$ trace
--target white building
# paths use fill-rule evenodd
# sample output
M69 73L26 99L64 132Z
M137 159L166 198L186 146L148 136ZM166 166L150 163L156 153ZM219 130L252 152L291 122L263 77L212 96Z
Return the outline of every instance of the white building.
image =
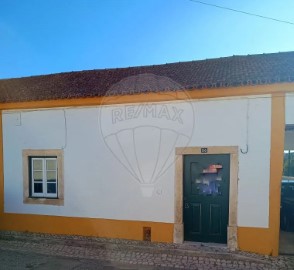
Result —
M15 79L0 80L0 105L2 124L1 140L3 149L1 153L0 204L0 229L61 234L91 235L105 237L171 242L195 241L227 243L230 248L274 255L278 255L280 211L280 190L283 167L285 124L294 124L294 52L232 57L155 66L74 72Z

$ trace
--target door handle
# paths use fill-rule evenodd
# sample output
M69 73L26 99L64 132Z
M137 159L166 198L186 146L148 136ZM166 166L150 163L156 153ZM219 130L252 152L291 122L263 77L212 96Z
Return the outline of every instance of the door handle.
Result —
M189 208L189 203L185 203L185 208Z

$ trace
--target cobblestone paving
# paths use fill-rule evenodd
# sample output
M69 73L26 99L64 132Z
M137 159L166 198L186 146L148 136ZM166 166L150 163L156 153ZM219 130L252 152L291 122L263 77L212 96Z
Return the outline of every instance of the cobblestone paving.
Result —
M187 243L183 245L155 243L115 239L109 239L92 237L66 236L42 234L25 233L7 232L0 232L0 269L173 269L177 268L182 269L216 270L235 269L243 269L294 270L294 256L280 256L276 258L267 256L263 256L239 251L233 252L229 251L226 247L218 246L213 247L205 245ZM61 267L56 264L66 266Z

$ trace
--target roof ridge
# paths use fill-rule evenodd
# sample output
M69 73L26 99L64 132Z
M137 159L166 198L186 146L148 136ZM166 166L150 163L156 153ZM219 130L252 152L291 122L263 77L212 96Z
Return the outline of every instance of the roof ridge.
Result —
M294 54L294 51L286 51L284 52L264 53L256 54L238 55L224 56L216 58L210 58L186 61L170 62L164 64L142 65L125 67L107 68L87 69L85 70L67 71L55 73L42 74L27 76L20 77L4 78L0 79L0 81L6 80L25 79L42 77L47 76L65 75L67 74L93 72L103 72L112 71L133 69L159 67L170 65L193 63L197 62L199 63L209 61L215 61L223 59L238 58L236 57L244 58L249 57L268 56L284 54L290 54L288 53Z

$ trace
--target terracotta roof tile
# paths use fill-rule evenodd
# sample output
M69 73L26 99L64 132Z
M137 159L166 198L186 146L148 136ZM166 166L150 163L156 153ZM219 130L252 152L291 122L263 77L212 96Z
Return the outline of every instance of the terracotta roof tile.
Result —
M151 92L170 91L185 89L219 88L232 86L253 85L269 84L283 82L294 82L294 52L285 52L281 53L265 54L242 56L236 56L196 61L173 63L160 65L98 70L80 71L11 79L4 79L0 80L0 102L13 102L75 98L111 95L117 94L120 95Z

